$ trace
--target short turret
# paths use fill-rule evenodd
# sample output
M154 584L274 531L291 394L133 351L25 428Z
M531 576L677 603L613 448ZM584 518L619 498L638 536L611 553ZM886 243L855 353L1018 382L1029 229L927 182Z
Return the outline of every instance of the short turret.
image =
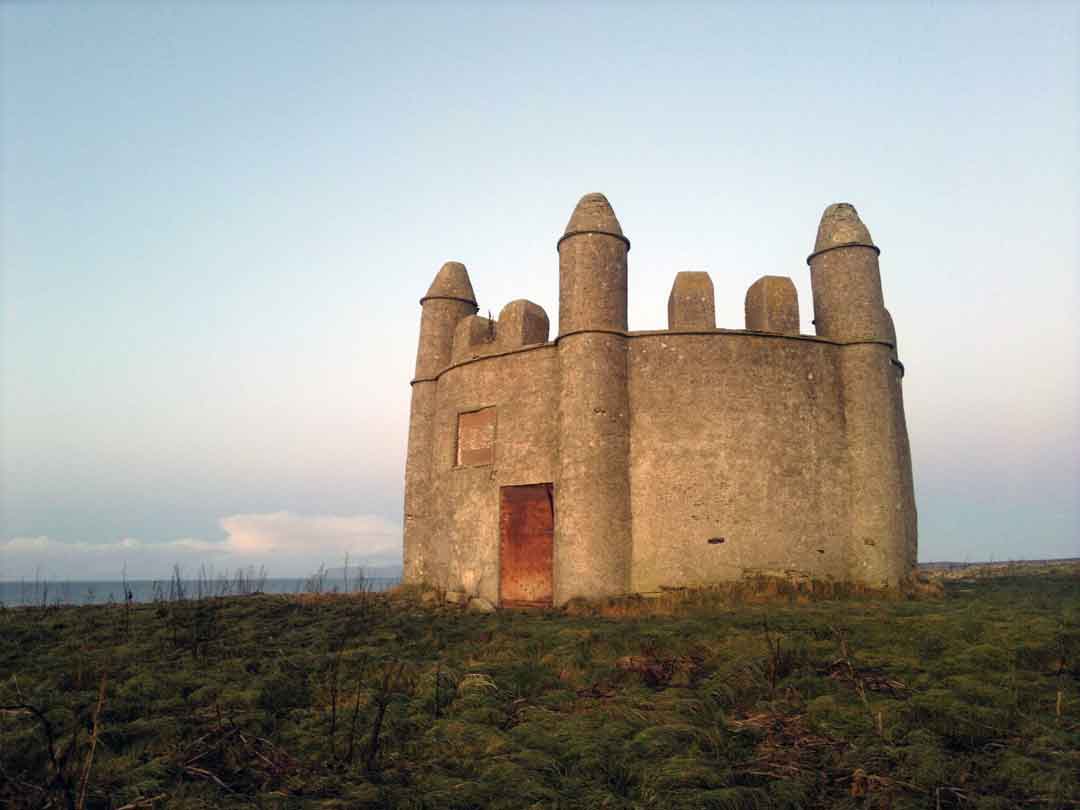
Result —
M431 517L432 453L436 399L436 376L450 364L453 355L455 334L458 322L477 311L475 297L465 266L458 262L447 262L442 266L426 294L420 301L422 310L420 334L412 393L406 466L404 507L404 578L409 582L444 583L446 576L446 553L433 541Z
M438 272L427 293L420 301L423 310L416 366L416 379L424 379L435 375L451 363L456 325L463 318L476 313L478 309L470 280L465 266L459 262L446 262Z
M816 332L819 336L841 341L888 340L878 260L879 251L854 207L846 202L827 206L821 219L813 252L807 259L811 272Z

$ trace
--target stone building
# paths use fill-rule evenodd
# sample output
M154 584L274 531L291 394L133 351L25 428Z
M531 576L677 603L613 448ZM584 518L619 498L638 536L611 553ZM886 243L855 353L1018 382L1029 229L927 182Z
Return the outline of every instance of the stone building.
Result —
M506 304L495 321L480 316L468 273L462 263L445 263L424 297L408 440L404 527L405 578L484 598L495 604L562 604L571 599L707 585L755 574L812 577L894 589L913 574L916 558L916 511L894 328L882 298L877 249L852 205L836 204L824 210L810 264L815 335L801 335L796 289L788 277L764 276L750 286L745 299L745 329L717 329L712 281L706 272L679 272L671 289L666 330L627 331L627 272L630 244L605 196L591 193L580 200L557 244L560 282L558 334L550 340L548 316L540 306L522 299Z

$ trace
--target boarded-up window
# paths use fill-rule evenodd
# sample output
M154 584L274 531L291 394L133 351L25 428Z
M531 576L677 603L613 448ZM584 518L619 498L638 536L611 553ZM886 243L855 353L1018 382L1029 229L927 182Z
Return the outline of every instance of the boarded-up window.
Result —
M459 414L458 423L456 465L461 466L475 466L491 464L494 459L495 420L496 410L493 406L481 410Z

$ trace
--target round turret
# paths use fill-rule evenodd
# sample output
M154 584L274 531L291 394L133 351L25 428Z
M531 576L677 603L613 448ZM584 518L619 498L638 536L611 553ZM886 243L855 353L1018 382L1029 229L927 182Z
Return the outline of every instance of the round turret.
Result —
M630 245L609 202L603 194L592 193L584 196L578 203L557 246L560 262L559 335L587 329L603 329L625 331L627 327L627 255Z
M854 207L847 203L837 203L827 207L820 221L814 251L807 259L811 274L816 332L819 336L842 341L869 340L886 340L888 332L885 316L878 262L879 251Z
M404 576L407 582L445 583L447 559L446 549L436 543L432 532L431 507L432 453L436 407L436 376L452 362L455 332L459 321L477 312L475 297L465 266L458 262L447 262L441 267L426 294L420 301L422 309L420 334L412 392L406 467L403 528Z
M554 571L557 604L578 596L623 594L629 589L631 548L629 479L628 472L630 419L627 350L627 240L607 199L601 194L587 194L579 201L558 246L560 264L559 369L559 466L556 484Z
M894 351L895 335L890 316L884 307L878 263L879 251L853 205L842 203L828 206L821 219L813 252L807 259L811 272L817 335L848 344L843 346L839 364L852 489L850 534L846 557L851 579L875 587L895 587L912 574L911 554L916 531L907 437Z
M476 313L478 309L471 283L466 268L462 263L452 261L443 264L424 297L420 299L423 310L415 376L419 379L433 376L450 364L452 358L454 337L457 323L463 318Z

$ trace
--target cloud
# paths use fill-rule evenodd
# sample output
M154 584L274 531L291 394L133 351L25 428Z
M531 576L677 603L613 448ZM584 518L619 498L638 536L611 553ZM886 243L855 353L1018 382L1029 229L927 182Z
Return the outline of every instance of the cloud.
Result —
M125 569L131 578L167 578L174 564L189 572L204 565L222 570L264 565L272 576L305 576L318 568L319 564L340 565L346 555L357 565L386 565L401 564L401 526L375 515L300 515L285 511L270 513L235 514L218 520L225 536L215 540L188 537L162 542L148 542L129 537L113 542L64 541L46 536L18 536L0 542L0 578L45 577L56 579L117 579Z
M162 545L167 547L171 547L186 551L208 554L219 554L228 553L229 549L227 548L226 544L220 541L208 541L196 538L181 538Z
M41 551L48 547L50 541L48 537L44 536L38 536L36 537L16 537L9 540L4 546L5 550L17 552L24 551L24 552Z
M400 526L377 516L367 515L345 516L304 516L286 512L255 514L240 514L222 518L220 524L227 536L225 545L230 552L242 555L272 553L297 553L329 555L337 558L347 553L355 555L385 554L400 547L402 533Z
M16 553L57 553L61 552L76 554L105 554L118 551L139 550L145 547L140 540L133 538L126 538L113 543L91 543L82 541L68 542L62 542L46 536L37 536L33 537L13 537L5 543L0 542L0 550ZM172 544L166 543L159 545L166 547Z
M222 549L222 543L210 544L200 541L195 546L188 540L148 543L129 537L113 542L64 541L46 536L14 537L0 543L0 578L8 579L27 578L68 579L118 579L126 572L130 578L160 578L167 577L173 563L196 567L203 562L212 563L208 556L213 549Z

